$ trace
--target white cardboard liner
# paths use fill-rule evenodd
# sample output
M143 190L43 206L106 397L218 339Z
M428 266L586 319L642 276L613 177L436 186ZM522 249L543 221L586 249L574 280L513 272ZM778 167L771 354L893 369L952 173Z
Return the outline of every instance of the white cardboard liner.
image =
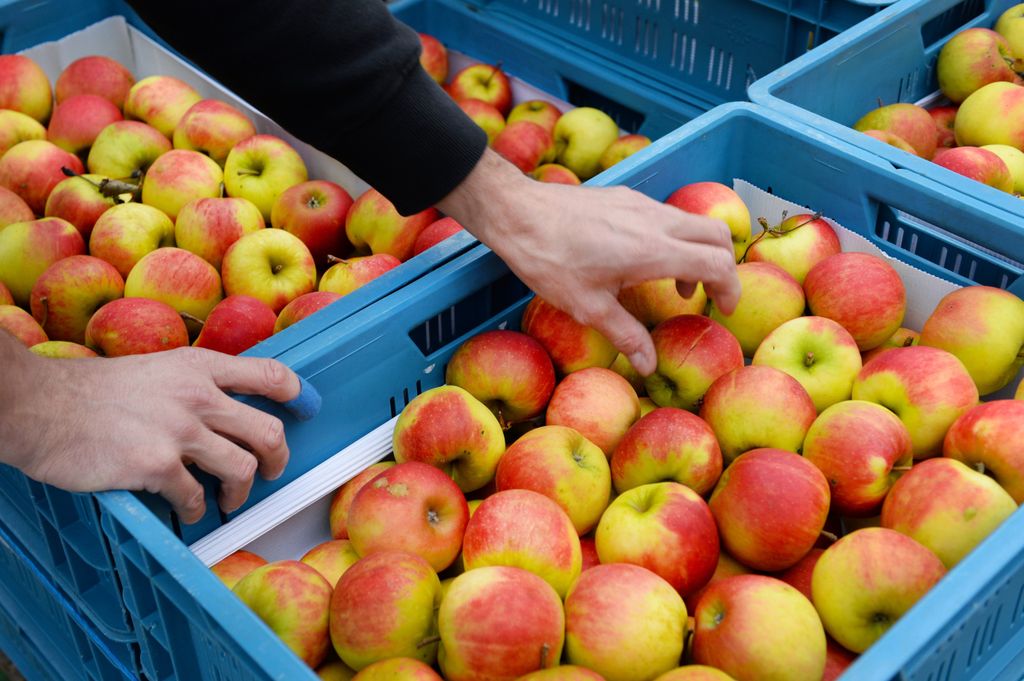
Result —
M335 490L362 470L391 453L391 440L396 417L387 422L265 500L189 547L204 564L210 566L239 549L249 550L270 561L299 558L315 545L331 539L328 520L330 502ZM886 254L866 239L825 216L826 220L836 229L843 251L866 253L882 257L896 269L905 285L907 293L907 312L903 326L919 330L941 299L960 286L924 272ZM733 186L747 206L751 215L753 233L760 233L757 217L765 217L770 224L778 224L784 211L791 215L808 212L807 208L768 193L743 180L736 179ZM1014 383L989 399L1012 397Z

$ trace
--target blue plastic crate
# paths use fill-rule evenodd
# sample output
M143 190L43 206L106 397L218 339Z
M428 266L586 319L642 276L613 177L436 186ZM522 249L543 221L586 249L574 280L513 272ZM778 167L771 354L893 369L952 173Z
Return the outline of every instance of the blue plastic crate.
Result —
M882 103L918 102L938 91L935 68L939 51L949 38L962 30L973 27L991 28L1002 13L1017 3L1012 0L905 0L846 32L838 38L766 76L750 87L749 93L752 100L886 159L898 167L905 168L1019 217L1024 217L1024 202L1014 196L969 179L928 161L863 135L850 127L862 116Z

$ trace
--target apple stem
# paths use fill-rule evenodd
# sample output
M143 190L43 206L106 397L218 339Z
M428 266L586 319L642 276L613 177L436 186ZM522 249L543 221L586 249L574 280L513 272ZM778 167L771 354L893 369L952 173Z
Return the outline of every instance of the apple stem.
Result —
M492 80L497 73L501 71L501 69L503 62L499 60L494 66L490 75L484 83L484 87L489 87Z
M276 274L280 273L283 269L285 265L279 264L277 264L272 267L272 274Z
M813 351L808 351L804 359L804 363L807 368L813 366L815 357Z
M541 645L540 664L541 669L547 668L547 663L550 652L550 646L547 642Z
M441 637L439 635L435 635L426 638L417 643L417 648L421 648L437 643L441 641Z
M985 462L977 461L974 466L977 471L982 474L986 474L986 467L984 463Z
M235 171L238 175L257 176L261 174L260 171L255 170L251 169L242 168Z
M820 533L820 537L821 536L827 539L832 542L838 541L839 537L835 534L827 530L823 529Z
M328 254L327 258L327 262L332 265L335 264L342 264L348 261L344 258Z
M199 325L200 327L204 326L204 321L186 312L180 312L179 316L186 321L192 322Z
M218 194L220 198L224 198L226 195L226 186L224 182L223 181L219 183L219 185Z
M762 225L763 231L748 244L739 260L740 263L745 262L751 248L768 234L771 230L765 218L758 218L758 223Z
M43 308L43 318L39 325L41 327L45 328L48 317L48 297L44 296L40 298L40 303Z
M507 421L499 408L496 412L496 416L499 423L503 431L507 431L511 426L512 424Z
M912 469L912 465L907 465L909 466L896 466L891 469L892 471L897 472L904 472L909 471Z
M909 347L914 346L915 338L911 336L905 339L902 344L902 347ZM1024 347L1022 347L1022 353L1024 353Z

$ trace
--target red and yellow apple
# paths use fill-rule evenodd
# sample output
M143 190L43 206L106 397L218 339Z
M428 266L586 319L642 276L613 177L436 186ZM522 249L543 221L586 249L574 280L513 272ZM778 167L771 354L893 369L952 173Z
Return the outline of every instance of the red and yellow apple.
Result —
M121 297L124 293L125 283L121 276L112 265L94 256L74 255L59 260L46 269L35 282L30 295L30 306L33 316L41 325L50 340L83 343L87 324L92 315L106 303Z
M43 215L48 197L53 189L67 177L62 170L66 168L75 173L84 173L84 166L78 157L45 140L28 140L16 144L0 157L0 186L12 191L22 198L36 215Z
M440 217L436 209L429 208L410 216L403 216L399 214L393 203L375 189L369 189L354 202L348 212L345 223L345 230L348 238L358 255L387 253L404 262L410 258L416 239L425 228Z
M244 235L263 229L265 225L263 218L256 206L246 199L226 197L205 197L190 201L181 207L174 222L174 239L178 247L194 253L208 262L215 268L220 269L224 254L231 245Z
M638 397L629 382L608 368L591 367L569 374L555 388L546 411L546 424L565 426L575 429L589 441L597 445L609 459L619 442L629 429L640 418Z
M352 501L361 488L380 473L395 465L394 462L386 462L379 462L371 465L341 486L332 497L329 514L329 520L331 535L334 539L348 539L347 520Z
M670 318L657 326L651 333L657 355L657 368L645 381L647 393L657 405L665 407L671 406L695 412L700 408L706 392L719 377L743 366L743 351L737 339L722 325L704 316L689 314Z
M245 235L233 243L225 253L222 261L221 272L225 292L229 295L242 294L252 296L265 303L277 314L288 302L315 289L316 271L312 256L307 248L299 238L284 230L263 229Z
M87 164L90 173L113 179L137 178L147 171L157 158L172 149L171 142L156 129L142 122L125 120L113 123L104 128L95 139L90 149Z
M85 345L102 355L109 357L157 352L187 346L189 342L186 326L179 314L166 303L146 298L119 298L104 305L90 319L85 330Z
M272 328L272 333L277 333L338 300L343 296L339 294L327 291L315 291L301 295L290 302L279 313Z
M145 204L127 203L113 206L103 213L97 220L90 235L89 252L113 265L123 277L127 277L135 264L147 254L159 248L175 246L175 224L161 211Z
M959 461L991 477L1007 491L1017 504L1024 502L1024 401L1016 400L999 400L980 404L965 413L954 422L946 433L943 444L943 456Z
M176 127L190 107L201 100L199 93L187 83L174 77L162 75L154 75L142 79L133 84L125 97L124 112L126 118L140 120L152 126L168 139L172 137Z
M223 559L209 568L225 585L229 589L233 589L238 582L255 569L266 565L268 561L256 554L245 550L238 550Z
M205 319L201 330L193 345L231 355L238 355L273 334L277 317L271 308L264 303L250 296L240 295L229 295L214 306Z
M589 367L609 367L618 355L618 350L599 332L578 322L569 315L536 296L527 305L523 315L521 328L523 332L538 340L550 356L557 371L563 375Z
M679 188L666 199L666 203L687 212L706 216L725 222L730 230L737 262L741 259L751 239L751 219L748 209L736 192L725 185L717 182L697 182Z
M45 218L37 220L15 223L0 229L0 282L5 285L16 304L28 308L32 288L39 277L54 263L64 258L85 253L85 244L80 233L73 225L60 218Z
M207 156L195 151L175 149L162 155L154 161L146 173L142 187L142 202L160 209L174 221L185 205L194 200L221 196L224 177L220 166Z
M177 149L189 150L201 152L223 166L230 151L235 145L256 134L255 126L249 118L236 108L225 102L213 99L206 99L197 102L187 109L175 127L172 136L173 146Z
M52 93L49 80L45 72L34 60L19 54L0 54L0 109L14 110L30 116L41 123L45 123L49 119L52 109Z
M746 262L769 262L779 266L790 274L802 286L806 276L812 267L822 260L841 251L841 247L835 231L825 219L809 214L801 213L783 219L777 226L766 228L763 236L753 241L746 253Z
M708 316L721 324L737 338L745 356L752 357L766 336L786 322L800 317L804 313L805 302L803 289L793 277L779 266L765 262L745 262L737 266L737 275L743 290L738 303L731 314L724 314L712 300Z
M76 59L61 71L55 83L55 98L58 105L70 97L82 94L91 94L103 97L122 110L127 95L135 81L130 71L116 60L102 55L92 55Z
M307 181L308 171L302 158L292 146L280 138L265 134L258 134L247 138L231 148L224 165L224 185L228 195L248 199L258 207L266 222L272 222L272 208L277 198L289 188Z

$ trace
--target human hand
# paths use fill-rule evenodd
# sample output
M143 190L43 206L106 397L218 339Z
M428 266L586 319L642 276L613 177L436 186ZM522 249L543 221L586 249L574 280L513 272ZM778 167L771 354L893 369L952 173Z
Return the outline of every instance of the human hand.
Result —
M654 346L647 329L621 306L616 298L623 288L654 279L673 278L679 282L680 293L687 297L699 281L720 309L730 314L738 302L740 290L730 232L724 222L683 212L624 187L596 188L539 183L528 178L489 149L469 177L438 206L493 249L535 293L584 324L596 328L627 356L640 374L649 375L657 367Z
M185 523L196 522L205 512L204 489L185 467L191 463L222 480L219 503L226 513L238 509L248 496L256 470L270 480L282 474L289 455L281 420L229 397L224 391L264 395L279 402L295 398L299 391L299 378L281 363L268 359L242 358L190 347L154 354L110 359L51 360L22 351L14 361L16 397L0 410L0 439L3 459L35 479L71 491L98 491L112 489L144 490L163 495Z

